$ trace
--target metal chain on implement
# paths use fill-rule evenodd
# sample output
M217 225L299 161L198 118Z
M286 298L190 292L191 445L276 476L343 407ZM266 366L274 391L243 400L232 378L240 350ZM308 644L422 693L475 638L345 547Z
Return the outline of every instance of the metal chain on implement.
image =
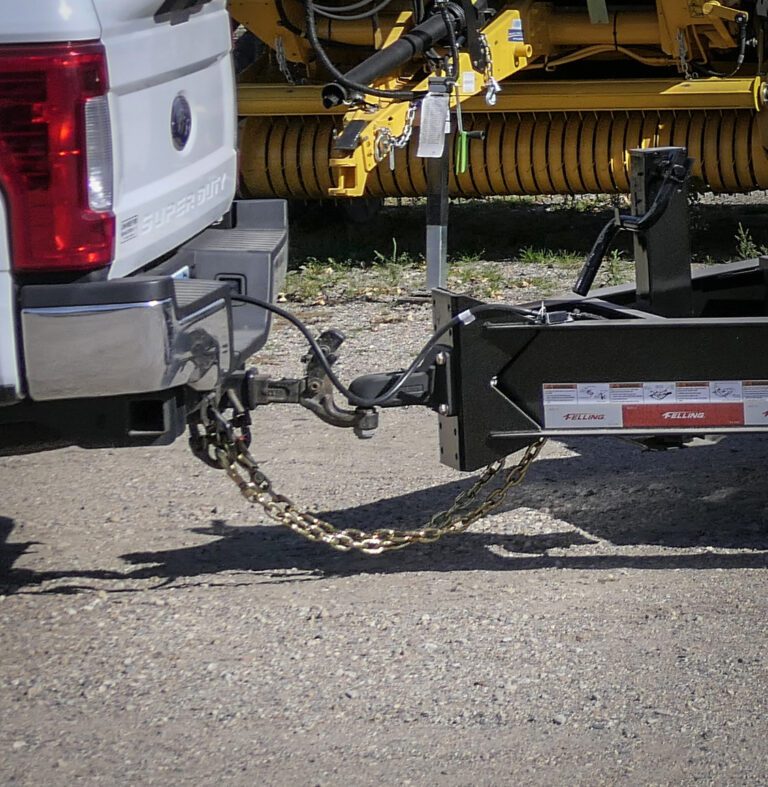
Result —
M543 437L526 448L521 459L513 467L505 468L505 459L499 460L486 467L472 486L460 493L448 509L437 513L422 527L408 530L380 529L368 532L354 528L339 529L332 524L309 513L300 511L289 498L273 490L271 482L248 449L248 441L216 408L210 408L211 417L205 424L204 434L196 437L204 454L225 471L248 501L260 505L271 518L311 541L323 543L338 551L358 551L372 556L418 543L434 543L446 535L462 533L472 524L498 507L505 499L510 490L521 483L546 441ZM483 497L478 496L497 476L502 480Z

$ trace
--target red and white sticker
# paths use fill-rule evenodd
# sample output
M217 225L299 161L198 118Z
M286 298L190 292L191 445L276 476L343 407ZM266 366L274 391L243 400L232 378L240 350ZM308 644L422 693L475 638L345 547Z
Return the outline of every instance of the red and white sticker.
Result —
M673 429L711 427L734 426L744 425L744 404L702 403L693 404L649 405L627 405L623 407L623 428L643 428L648 427Z
M719 427L768 426L768 380L721 380L717 381L674 381L591 383L545 383L542 388L545 428L570 429L576 430L613 428L640 429L645 428L679 430Z

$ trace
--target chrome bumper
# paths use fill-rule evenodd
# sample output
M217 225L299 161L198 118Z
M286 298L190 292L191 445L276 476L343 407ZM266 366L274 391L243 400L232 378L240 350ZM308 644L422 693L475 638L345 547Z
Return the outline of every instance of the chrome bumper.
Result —
M235 203L226 229L209 229L180 248L173 257L153 268L153 276L120 278L99 282L51 285L28 285L20 287L21 325L27 396L35 401L116 396L154 392L186 385L200 391L214 390L223 376L241 365L266 342L271 323L268 310L231 307L231 287L268 301L274 299L287 267L288 233L287 208L283 200L254 200ZM184 269L193 279L174 278Z
M226 286L217 283L147 280L147 294L156 296L165 293L166 297L135 298L141 291L141 281L132 280L134 301L125 299L130 292L123 285L121 302L108 303L110 285L116 288L121 282L78 285L73 296L86 302L71 303L51 286L48 294L37 292L22 300L21 323L28 394L35 401L145 393L185 385L200 391L213 390L231 366L232 348L231 313ZM45 302L59 297L63 305L49 305ZM179 290L195 288L192 292L179 297ZM27 291L42 288L23 288Z

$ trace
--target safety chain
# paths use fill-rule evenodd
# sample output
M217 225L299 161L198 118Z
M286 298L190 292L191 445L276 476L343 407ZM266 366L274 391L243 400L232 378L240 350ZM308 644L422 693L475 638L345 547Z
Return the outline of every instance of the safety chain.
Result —
M686 80L692 79L697 75L691 69L688 57L688 46L684 31L681 28L677 33L679 59L680 61L680 65Z
M484 75L485 79L485 100L487 105L494 106L497 100L497 96L501 91L501 86L495 78L493 72L493 68L492 53L485 35L482 31L479 35L480 43L483 53L485 61Z
M388 155L393 155L395 148L405 148L412 135L415 117L420 102L416 101L411 101L408 107L404 127L402 132L399 136L394 136L388 127L381 127L377 129L375 138L374 151L374 155L377 162L384 160ZM393 162L392 161L391 165L394 170Z
M286 80L288 84L295 86L296 82L290 70L285 52L284 43L282 37L278 36L275 40L275 53L278 67L281 73Z
M271 482L248 449L250 438L247 427L237 427L214 407L210 406L199 426L204 431L192 431L191 444L196 454L216 462L234 482L248 502L259 504L271 518L309 540L322 543L339 551L358 551L372 556L418 543L433 543L447 535L462 533L472 524L498 507L512 488L522 483L531 465L546 442L543 437L527 447L518 463L506 470L504 458L492 463L480 474L473 485L459 494L448 509L437 513L421 528L405 530L381 529L367 532L354 528L338 529L332 524L309 513L300 511L289 498L274 491ZM497 475L502 482L479 500L479 495Z

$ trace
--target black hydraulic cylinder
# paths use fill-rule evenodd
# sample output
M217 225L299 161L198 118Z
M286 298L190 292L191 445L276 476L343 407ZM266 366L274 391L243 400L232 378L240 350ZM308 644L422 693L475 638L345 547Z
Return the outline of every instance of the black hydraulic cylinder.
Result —
M344 81L351 84L368 85L379 77L396 71L398 67L408 62L448 37L448 26L442 14L435 14L402 36L391 45L378 51L345 74ZM325 85L322 91L323 106L328 109L335 107L356 95L356 90L338 81ZM454 26L454 32L458 33L465 25L464 14L459 5L447 4L448 12L446 16Z

